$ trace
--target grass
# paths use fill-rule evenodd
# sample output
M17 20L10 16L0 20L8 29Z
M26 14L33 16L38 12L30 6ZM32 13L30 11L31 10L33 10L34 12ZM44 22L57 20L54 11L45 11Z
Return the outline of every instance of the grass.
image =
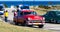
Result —
M33 28L29 27L17 26L13 25L0 21L0 32L50 32L52 31L41 29Z
M46 14L47 10L42 8L41 9L41 10L36 8L34 9L35 8L30 9L36 11L38 15L42 15Z
M38 15L43 15L47 13L44 11L38 10L36 11Z

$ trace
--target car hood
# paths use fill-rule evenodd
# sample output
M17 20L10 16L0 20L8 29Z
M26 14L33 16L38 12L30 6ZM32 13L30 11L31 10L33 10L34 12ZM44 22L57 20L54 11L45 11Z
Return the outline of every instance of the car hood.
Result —
M30 15L25 15L24 18L27 18L31 20L43 20L43 17L38 15L28 14Z

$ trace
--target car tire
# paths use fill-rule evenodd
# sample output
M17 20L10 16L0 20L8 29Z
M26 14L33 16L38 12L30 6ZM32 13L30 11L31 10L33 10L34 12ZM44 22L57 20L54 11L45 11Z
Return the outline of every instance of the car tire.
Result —
M56 23L59 24L60 24L60 21L58 19Z
M25 26L25 24L21 24L21 26Z
M55 19L54 23L56 24L57 22Z
M58 22L54 19L53 18L53 23L56 24Z
M28 27L33 27L33 25L28 25Z
M25 20L24 23L21 24L21 26L26 26L27 25Z
M15 25L18 25L20 23L16 22L15 21Z
M16 25L20 24L19 23L13 20L14 24Z
M57 20L56 23L57 24L59 24Z
M39 28L43 28L44 25L39 25Z
M48 23L51 23L51 20L49 20Z
M50 23L56 23L56 20L55 19L51 19Z
M24 23L22 23L21 26L26 26L26 24Z
M54 18L52 23L55 23L56 25L57 22Z

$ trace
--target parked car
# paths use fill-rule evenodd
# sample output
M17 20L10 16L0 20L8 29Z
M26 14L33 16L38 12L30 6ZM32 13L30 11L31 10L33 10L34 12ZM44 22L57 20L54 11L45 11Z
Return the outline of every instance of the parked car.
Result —
M56 11L49 11L44 15L45 19L46 22L53 23L60 23L60 11L58 10Z
M18 14L18 11L16 17L15 15L13 19L15 20L13 20L17 26L19 24L23 25L32 26L36 25L40 27L38 28L43 28L43 27L45 23L45 18L41 16L38 15L35 11L29 10L21 10Z
M0 15L3 15L5 10L5 6L2 4L0 4Z

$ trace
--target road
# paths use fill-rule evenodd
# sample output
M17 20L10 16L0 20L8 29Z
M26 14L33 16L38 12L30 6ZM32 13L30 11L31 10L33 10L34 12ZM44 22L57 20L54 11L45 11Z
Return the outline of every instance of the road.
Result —
M44 29L51 30L56 32L60 32L60 24L52 24L46 23L44 27Z
M60 24L54 24L46 23L42 29L49 30L55 31L56 32L60 32ZM13 23L13 14L10 8L8 11L9 12L9 16L8 19L9 23ZM1 19L3 19L2 17ZM38 27L38 29L39 29L39 28Z

